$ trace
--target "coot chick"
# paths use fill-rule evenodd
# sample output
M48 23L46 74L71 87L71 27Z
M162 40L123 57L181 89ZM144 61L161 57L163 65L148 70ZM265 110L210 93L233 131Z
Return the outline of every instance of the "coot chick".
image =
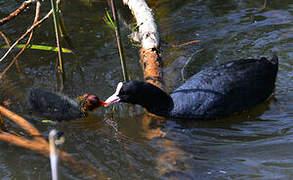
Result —
M275 86L275 82L278 69L278 57L274 56L270 59L265 58L257 59L243 59L236 61L231 61L217 66L213 66L201 71L194 75L182 85L176 89L169 95L159 88L146 82L134 81L119 83L115 93L105 101L109 105L118 102L123 102L141 105L150 112L157 115L167 117L179 119L211 119L220 118L231 114L235 112L239 112L250 108L267 100L272 94Z
M27 100L32 112L36 113L43 118L47 118L51 120L63 121L64 120L71 120L86 117L88 112L96 109L107 104L106 103L94 95L84 94L83 96L79 97L77 101L73 100L66 96L62 94L50 92L49 91L36 88L31 88L27 95Z

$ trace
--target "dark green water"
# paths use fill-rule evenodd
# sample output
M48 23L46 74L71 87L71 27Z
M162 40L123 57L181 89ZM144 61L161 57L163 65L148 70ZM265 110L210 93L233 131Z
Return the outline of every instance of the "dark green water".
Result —
M123 105L118 105L113 116L110 108L98 110L88 118L82 120L66 122L55 125L42 124L34 117L30 117L26 109L24 96L30 87L39 87L57 91L59 81L56 68L57 53L34 50L28 50L19 58L20 71L14 67L8 72L5 80L0 83L0 100L10 100L12 103L9 108L24 116L46 135L50 129L55 128L65 133L66 141L60 148L90 164L112 179L206 179L293 179L293 173L293 55L293 3L288 0L267 0L265 8L262 0L251 0L241 1L231 0L181 1L163 0L158 3L150 3L154 10L161 35L164 70L164 78L168 92L182 84L181 70L187 60L192 58L185 70L186 78L202 69L211 65L241 58L270 56L274 53L278 55L280 63L275 92L275 101L263 104L247 112L220 120L210 121L179 122L168 120L164 122L153 117L146 116L142 108ZM79 1L64 1L62 10L65 22L78 58L70 54L64 55L66 77L64 93L73 98L84 93L96 94L103 99L111 95L122 76L120 64L113 32L102 20L108 3L97 1L88 6ZM34 152L5 143L0 141L0 179L50 179L50 165L48 159ZM142 71L139 63L138 48L132 46L127 37L130 32L127 26L122 27L123 40L129 73L132 79L142 79ZM34 15L34 6L19 17L0 28L13 41L32 23ZM32 43L56 46L52 18L36 30ZM87 177L66 166L60 166L60 179L87 179ZM19 2L1 0L0 5L0 17L4 17L19 6ZM192 40L200 40L200 43L174 49L170 45L184 43ZM1 72L11 60L16 51L0 64ZM129 22L129 11L120 11L125 23ZM49 9L49 3L44 2L41 9L43 16ZM12 130L22 132L17 126L9 122L7 126ZM192 56L199 48L204 50ZM0 50L1 57L6 50ZM5 43L1 38L1 44Z

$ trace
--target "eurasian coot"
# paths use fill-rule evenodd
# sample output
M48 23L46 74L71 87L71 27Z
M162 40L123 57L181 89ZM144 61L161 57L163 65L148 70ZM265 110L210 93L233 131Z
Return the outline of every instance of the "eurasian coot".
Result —
M77 101L71 99L63 94L55 93L49 91L36 88L31 88L27 95L27 100L29 105L32 112L43 118L47 118L51 120L55 120L59 121L76 119L85 117L89 111L92 111L101 106L106 105L104 101L100 100L97 96L93 95L86 94L80 97L79 97Z
M109 105L120 101L134 104L138 104L144 107L150 112L160 116L182 119L213 119L229 115L230 114L248 109L267 100L272 94L275 86L275 82L278 69L278 57L274 56L270 59L265 58L257 59L243 59L236 61L231 61L217 66L213 66L201 71L194 75L182 85L169 95L159 88L146 82L134 81L119 83L115 93L105 101Z

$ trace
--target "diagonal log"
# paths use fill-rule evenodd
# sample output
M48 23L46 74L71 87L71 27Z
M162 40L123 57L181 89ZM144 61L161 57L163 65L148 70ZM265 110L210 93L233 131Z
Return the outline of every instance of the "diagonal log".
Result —
M142 47L140 51L140 62L141 62L144 74L144 80L155 85L160 88L163 88L163 76L162 69L161 54L159 50L159 34L157 30L157 26L154 19L152 11L148 6L144 0L123 0L123 3L127 5L136 19L138 27L137 29L136 36L137 41L140 42Z

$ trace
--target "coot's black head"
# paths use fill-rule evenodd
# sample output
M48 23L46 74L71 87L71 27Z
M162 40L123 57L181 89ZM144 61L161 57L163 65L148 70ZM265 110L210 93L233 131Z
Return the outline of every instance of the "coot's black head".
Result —
M81 99L80 102L81 108L85 111L92 111L102 106L104 106L107 104L104 101L97 97L98 96L87 94L85 94L81 97L79 98Z
M143 96L142 96L147 90L144 88L145 84L144 82L136 81L131 81L129 82L123 82L118 83L115 93L110 97L106 100L107 105L110 105L117 102L123 102L135 104L140 104L140 102L144 101Z
M111 96L105 101L107 105L108 106L113 104L117 102L124 102L134 104L138 104L144 107L150 112L156 114L166 114L172 107L173 109L173 102L170 96L164 92L164 91L157 87L149 83L141 81L131 81L127 82L120 82L117 86L115 93Z

